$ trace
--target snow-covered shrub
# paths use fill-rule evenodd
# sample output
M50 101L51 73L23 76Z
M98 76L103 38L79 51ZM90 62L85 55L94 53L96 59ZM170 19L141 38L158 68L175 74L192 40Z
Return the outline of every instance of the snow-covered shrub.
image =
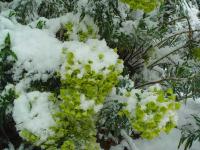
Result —
M86 102L91 100L85 100L85 99L84 95L79 93L79 92L69 88L64 89L64 87L62 88L60 92L59 98L54 97L53 100L59 103L59 107L58 111L53 114L54 119L56 123L55 125L51 127L51 129L54 133L52 136L48 137L47 141L41 146L45 149L57 149L61 148L63 150L68 149L73 150L84 149L88 149L94 150L99 148L98 144L96 142L96 137L95 139L96 132L94 124L94 112L92 108L92 104L90 107L90 102ZM81 103L84 103L84 109Z
M89 39L99 39L100 36L98 35L99 29L97 25L94 22L93 18L87 15L83 17L78 13L68 13L58 18L47 19L43 17L42 17L35 21L29 24L33 28L37 28L46 30L51 33L55 34L57 38L61 41L80 41L85 42Z
M19 132L20 136L36 145L39 145L45 141L49 136L53 134L53 133L50 129L51 126L55 125L55 121L53 120L52 115L53 111L55 111L56 106L54 106L52 102L49 99L49 97L50 93L44 92L42 93L38 91L33 91L33 92L22 94L14 101L13 113L13 117L16 123L16 127Z
M175 127L177 119L176 110L180 108L180 104L178 102L174 102L176 97L171 89L166 90L162 90L159 86L151 86L147 89L142 90L138 89L133 89L129 88L134 86L130 86L132 81L130 80L129 84L125 84L123 89L122 87L114 89L112 94L108 98L108 99L112 100L118 100L119 103L125 104L125 105L118 113L118 115L126 116L129 120L131 125L134 132L138 134L143 138L152 139L157 136L163 131L168 133L171 129Z
M61 85L59 95L55 93L40 92L36 91L30 92L26 92L26 88L14 102L13 115L18 130L21 137L35 145L40 146L46 149L54 148L69 149L87 149L94 150L98 148L98 144L96 144L95 116L97 111L101 108L105 98L112 89L118 83L118 78L123 69L123 65L116 52L108 47L105 41L90 39L85 43L74 41L66 42L62 44L63 50L63 58L64 62L59 70L58 75L60 75L61 81Z
M177 117L176 112L176 110L180 108L180 104L177 102L175 102L175 96L171 90L164 92L162 90L158 89L154 88L156 89L145 91L144 93L140 91L138 92L140 93L133 93L139 96L138 97L136 96L139 102L137 102L136 107L134 115L130 113L132 124L134 130L140 133L143 138L152 139L160 134L160 132L164 131L168 133L172 129L176 126ZM130 106L127 106L127 108L130 112Z
M85 44L80 42L64 42L64 53L66 56L66 63L62 66L61 75L61 84L60 95L56 101L60 101L59 107L59 111L54 114L54 117L56 121L56 125L52 127L53 130L56 134L51 137L49 137L49 141L45 142L45 147L59 147L58 143L60 143L62 149L87 149L94 150L98 148L95 137L96 133L95 126L95 112L99 110L101 107L105 98L107 95L117 83L117 79L123 68L122 63L118 58L118 55L111 49L107 47L105 41L93 40L88 40Z
M62 47L61 42L47 33L38 29L31 29L30 27L26 27L11 21L8 18L0 17L2 22L0 25L0 41L3 50L1 51L3 59L2 65L2 69L4 69L2 73L7 74L6 79L0 78L3 79L1 85L10 83L14 82L16 85L16 90L17 94L24 92L30 88L30 83L34 81L40 81L44 82L51 78L56 71L59 70L59 66L60 66L62 62L61 58L62 52ZM6 41L10 40L10 44L3 44L5 42L1 39L5 39L6 37L10 37ZM8 52L9 63L7 63L6 57L5 57ZM36 90L42 90L41 88ZM29 45L34 45L32 47ZM9 36L7 36L9 32Z
M176 110L180 107L177 101L191 97L199 97L199 39L199 22L198 13L199 9L195 1L187 0L169 1L155 0L64 0L0 0L0 101L0 119L9 118L9 122L5 122L0 128L0 150L3 138L3 149L6 144L11 147L12 143L16 149L21 143L26 142L33 146L38 146L42 149L70 149L74 150L86 149L90 150L99 149L98 141L102 148L109 149L113 145L113 149L118 148L125 149L135 149L131 138L144 138L151 139L157 136L162 132L167 132L176 125ZM127 74L131 77L119 78L123 70L123 75ZM7 89L10 85L14 86L8 93ZM123 59L125 68L123 68L122 61L117 58ZM158 82L161 87L153 86ZM12 121L11 112L15 122ZM14 138L14 134L20 142ZM96 143L96 132L98 136ZM10 128L13 133L10 135Z
M117 83L118 76L122 72L123 66L122 61L118 59L118 55L111 49L107 46L105 41L93 40L87 40L86 44L78 42L68 42L64 43L64 52L66 56L66 64L62 67L62 71L66 74L62 78L66 79L65 82L65 86L73 86L71 87L83 93L90 99L94 99L96 104L102 103L105 97Z

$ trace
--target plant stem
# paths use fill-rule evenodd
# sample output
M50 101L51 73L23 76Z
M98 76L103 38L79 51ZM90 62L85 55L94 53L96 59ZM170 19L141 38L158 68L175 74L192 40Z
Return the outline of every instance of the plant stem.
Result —
M134 143L130 136L128 136L128 135L123 128L121 131L121 136L125 139L123 140L127 140L125 141L129 144L130 148L129 146L130 149L128 150L139 150Z

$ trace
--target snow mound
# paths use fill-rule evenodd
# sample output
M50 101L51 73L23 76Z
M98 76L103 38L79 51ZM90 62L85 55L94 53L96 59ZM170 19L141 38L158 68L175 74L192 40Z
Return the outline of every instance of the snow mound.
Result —
M55 123L52 117L52 111L51 113L52 108L52 104L51 103L48 99L50 93L45 92L43 93L36 91L25 94L22 95L14 101L13 116L14 119L16 123L16 127L18 131L24 131L22 130L28 131L40 138L41 142L42 141L46 140L47 137L52 134L52 131L48 128L50 127L54 125L55 125Z

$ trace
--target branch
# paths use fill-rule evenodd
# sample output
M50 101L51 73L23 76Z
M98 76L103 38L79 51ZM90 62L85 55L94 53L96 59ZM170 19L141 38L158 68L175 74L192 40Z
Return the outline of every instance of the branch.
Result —
M157 47L158 46L169 39L175 36L181 35L182 34L186 34L187 33L191 35L192 34L195 32L200 32L200 29L193 30L189 29L189 30L184 31L172 34L167 37L159 42L160 43L155 44L153 47Z
M149 85L160 83L165 81L174 80L179 81L189 79L187 78L165 78L163 79L162 79L154 81L149 82L139 85L135 87L136 89L139 88Z
M177 18L173 20L172 20L166 24L170 24L174 23L179 20L187 18L184 16Z

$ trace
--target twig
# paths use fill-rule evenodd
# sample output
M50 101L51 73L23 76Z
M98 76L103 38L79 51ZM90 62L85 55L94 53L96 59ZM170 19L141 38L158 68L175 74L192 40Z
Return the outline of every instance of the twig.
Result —
M162 40L158 43L153 46L153 47L157 47L164 42L173 37L176 36L183 34L189 33L190 34L196 32L200 32L200 29L195 29L197 30L189 30L176 33L169 36Z
M166 81L172 80L176 80L179 81L189 79L187 78L166 78L158 80L145 83L141 85L136 86L135 88L139 88L149 85L160 83Z

